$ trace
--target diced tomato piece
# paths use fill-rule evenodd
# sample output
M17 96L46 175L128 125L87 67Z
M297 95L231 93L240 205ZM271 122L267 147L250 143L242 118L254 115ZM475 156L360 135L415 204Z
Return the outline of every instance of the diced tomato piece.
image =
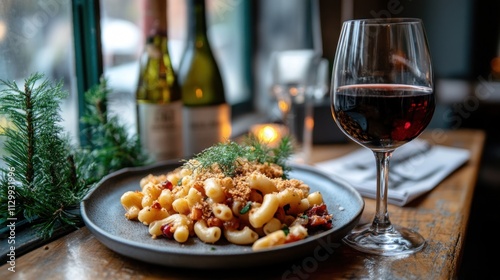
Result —
M173 184L168 180L167 180L161 183L162 190L163 189L167 189L172 190L173 188Z
M174 232L173 228L171 224L166 224L161 227L161 232L162 230L163 236L164 236L169 239L173 239Z

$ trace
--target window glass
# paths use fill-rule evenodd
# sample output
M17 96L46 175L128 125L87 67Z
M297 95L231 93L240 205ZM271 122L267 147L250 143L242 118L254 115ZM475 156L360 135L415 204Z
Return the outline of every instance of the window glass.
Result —
M136 114L135 109L135 93L139 68L138 61L144 45L146 32L143 28L143 12L144 0L101 0L101 27L104 73L113 92L109 100L108 110L119 114L123 121L128 124L131 130L135 131ZM214 54L218 60L226 91L227 101L232 105L250 100L251 94L250 84L246 75L250 60L245 61L246 53L247 39L250 35L244 32L247 9L245 4L247 0L207 0L208 20L208 34L211 41ZM177 71L184 50L186 35L187 12L186 7L186 0L168 0L169 50L174 68Z
M138 60L142 50L142 46L144 42L144 37L141 28L141 18L142 14L141 9L143 0L101 0L101 44L103 58L104 74L108 81L108 85L111 91L108 101L108 109L110 113L118 115L123 122L129 126L131 130L135 133L135 120L136 116L135 105L135 91L139 68Z
M73 29L71 10L71 0L48 0L44 1L22 0L1 0L0 5L0 79L8 81L15 81L21 89L26 78L36 72L44 74L46 78L55 82L62 81L65 89L68 93L68 97L61 106L64 127L69 134L77 140L78 118L74 64ZM0 116L0 123L7 123L4 117Z
M248 64L253 60L245 58L250 57L249 51L249 39L250 35L247 29L247 21L250 11L249 0L208 0L207 5L209 16L209 28L208 32L211 39L214 54L218 59L222 74L224 79L227 99L230 104L234 104L246 101L250 98L251 92L250 86L246 72L250 67Z

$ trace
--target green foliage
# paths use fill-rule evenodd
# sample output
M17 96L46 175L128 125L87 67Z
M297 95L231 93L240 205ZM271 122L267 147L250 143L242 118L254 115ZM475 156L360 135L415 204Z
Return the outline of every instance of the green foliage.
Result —
M147 154L143 152L137 135L129 136L127 132L127 128L120 122L117 116L108 116L105 109L106 100L110 92L106 79L102 78L99 84L92 87L85 93L86 111L80 122L86 126L83 132L87 137L88 144L81 149L79 156L80 166L87 166L86 172L86 176L91 183L96 182L109 173L125 167L143 166L151 162Z
M25 218L30 221L35 221L41 235L47 237L51 235L56 225L75 226L79 221L78 214L74 210L87 190L87 185L75 165L69 138L64 132L60 124L61 119L59 103L66 96L61 83L53 84L46 80L39 82L43 76L39 74L34 74L25 80L24 90L20 89L15 82L0 81L5 87L0 93L0 113L10 119L11 125L3 127L5 139L4 148L7 154L2 158L16 183L15 194L15 207L8 209L8 203L9 198L7 171L6 167L2 169L0 204L0 218L3 224L8 217Z
M193 162L187 161L184 163L190 168L210 168L213 164L217 163L226 176L233 176L238 166L238 160L245 157L249 162L267 163L274 163L279 165L283 168L285 178L290 168L286 163L292 152L291 140L287 137L283 137L276 148L272 148L260 141L254 136L250 134L245 137L242 145L232 141L216 144L206 149L194 157L200 165L193 165Z
M142 154L138 141L127 136L127 130L121 125L116 117L106 117L105 100L109 92L105 80L88 91L86 97L88 103L86 115L80 120L87 125L90 145L86 147L74 147L61 126L60 103L68 94L62 90L62 82L55 84L43 79L43 75L36 73L25 80L24 88L20 88L15 82L0 80L0 85L4 86L0 93L0 114L8 118L8 124L0 127L5 139L2 158L6 166L0 168L0 222L4 229L8 218L27 219L36 229L42 238L49 238L57 228L76 227L81 223L79 204L90 188L106 174L124 167L147 164L146 156ZM15 208L11 205L8 201L15 201Z

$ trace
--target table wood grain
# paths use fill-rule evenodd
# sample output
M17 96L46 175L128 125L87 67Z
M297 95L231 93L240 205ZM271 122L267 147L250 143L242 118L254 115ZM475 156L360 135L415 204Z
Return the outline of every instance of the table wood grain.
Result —
M114 252L103 245L84 227L15 259L16 273L8 271L9 264L4 264L0 271L0 279L168 279L456 279L463 252L465 236L475 186L486 134L479 130L459 130L448 131L435 130L425 132L421 137L437 144L470 149L471 157L467 163L444 180L433 190L403 207L389 205L390 218L393 223L412 228L421 233L427 239L427 244L422 251L411 255L396 257L377 256L358 252L343 244L337 243L328 244L306 257L293 262L270 266L235 270L196 270L159 266L141 262ZM352 143L314 146L312 159L316 162L343 155L359 147ZM372 221L376 202L371 199L365 199L366 204L360 223Z

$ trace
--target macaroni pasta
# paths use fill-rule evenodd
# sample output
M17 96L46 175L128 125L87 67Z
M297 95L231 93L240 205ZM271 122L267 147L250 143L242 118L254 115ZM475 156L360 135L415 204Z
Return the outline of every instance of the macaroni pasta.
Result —
M206 243L213 244L224 238L232 244L251 245L253 250L260 250L303 239L313 231L331 228L332 216L327 210L320 192L309 192L309 186L297 179L284 179L282 167L276 164L251 162L244 158L240 158L233 176L225 175L216 164L208 168L191 168L200 165L195 158L182 166L166 174L145 176L139 183L140 190L124 192L120 201L126 212L125 217L129 220L136 220L148 226L152 238L165 237L184 244L190 237L196 237Z

